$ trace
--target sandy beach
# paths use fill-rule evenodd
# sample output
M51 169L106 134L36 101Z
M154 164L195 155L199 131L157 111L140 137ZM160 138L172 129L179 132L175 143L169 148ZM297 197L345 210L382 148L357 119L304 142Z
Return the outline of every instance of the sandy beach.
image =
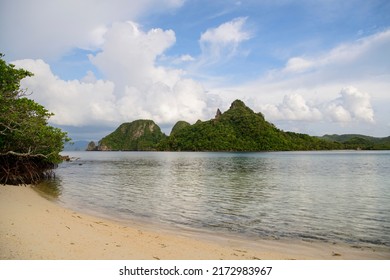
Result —
M77 212L64 208L57 203L46 199L30 187L22 186L6 186L0 185L0 259L20 259L24 260L35 259L83 259L101 260L118 259L140 260L179 259L187 260L192 259L207 260L218 259L242 259L246 260L261 259L323 259L390 259L390 248L350 246L345 244L336 244L316 242L283 240L266 240L254 241L240 240L227 237L215 237L197 233L184 233L135 224L118 222Z

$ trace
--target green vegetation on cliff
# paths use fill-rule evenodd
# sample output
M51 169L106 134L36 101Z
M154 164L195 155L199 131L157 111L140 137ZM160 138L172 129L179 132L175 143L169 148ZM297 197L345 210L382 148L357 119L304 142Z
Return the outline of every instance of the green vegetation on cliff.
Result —
M116 130L99 141L98 150L107 150L140 151L147 151L156 150L158 143L166 137L161 131L160 127L151 120L137 120L130 123L124 123L119 126Z
M195 151L272 151L295 150L312 150L339 149L343 146L334 142L312 137L308 135L281 131L272 124L266 121L261 113L255 113L240 100L236 100L231 105L230 109L222 114L218 110L215 118L211 120L203 122L199 121L192 125L186 125L177 130L160 144L160 148L164 150Z
M390 150L390 137L380 138L368 136L357 134L345 134L341 135L325 135L321 138L328 140L337 142L343 145L347 149L351 149L374 150Z
M227 111L223 113L218 109L214 119L206 121L198 121L192 125L184 121L177 122L174 126L169 137L162 133L160 128L151 120L138 120L131 123L125 123L120 126L112 133L99 141L98 150L139 150L148 151L152 150L173 151L278 151L356 149L390 149L390 137L384 138L377 138L360 135L326 135L322 137L315 137L304 134L283 131L266 121L262 113L256 113L239 100L235 100Z
M191 126L190 123L189 123L185 121L178 121L173 127L171 131L171 136L175 134L181 130L181 129Z

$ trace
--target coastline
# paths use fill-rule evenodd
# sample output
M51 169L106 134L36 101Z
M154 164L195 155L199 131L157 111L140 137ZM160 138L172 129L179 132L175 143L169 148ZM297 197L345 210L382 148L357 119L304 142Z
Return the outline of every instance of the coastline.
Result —
M136 224L123 223L76 212L44 198L30 187L0 185L0 260L16 259L27 260L33 259L106 260L118 259L139 260L179 260L188 260L192 259L205 260L221 259L230 260L238 259L247 260L265 259L274 260L296 259L303 260L309 259L330 260L344 259L351 260L381 259L386 260L390 259L390 248L378 246L362 247L356 246L352 247L346 244L336 244L295 240L270 240L248 241L222 237L211 238L198 233L184 234Z

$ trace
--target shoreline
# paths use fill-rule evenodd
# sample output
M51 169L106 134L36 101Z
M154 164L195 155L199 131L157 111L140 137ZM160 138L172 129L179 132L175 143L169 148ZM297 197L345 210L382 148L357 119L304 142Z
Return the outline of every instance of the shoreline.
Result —
M25 260L35 259L104 260L124 259L133 260L188 260L192 259L203 260L235 259L248 260L264 259L275 260L300 259L331 260L345 259L349 260L390 259L390 248L381 246L351 246L347 244L337 244L296 240L247 240L225 236L214 236L197 232L174 229L162 228L136 223L116 221L78 212L65 208L57 203L44 198L29 186L7 186L0 185L0 260L18 259Z

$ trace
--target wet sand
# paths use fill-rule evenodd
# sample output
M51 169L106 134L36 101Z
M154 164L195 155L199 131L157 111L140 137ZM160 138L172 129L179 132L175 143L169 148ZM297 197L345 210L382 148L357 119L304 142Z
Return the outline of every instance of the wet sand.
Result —
M357 259L390 259L390 248L378 246L363 247L319 242L311 242L296 240L241 240L236 238L207 235L195 232L181 232L177 229L168 230L135 223L114 221L73 211L62 206L41 196L29 186L6 186L0 185L0 259L18 259L25 260L34 259L105 260L118 259L141 260L177 259L188 260L196 259L200 260L239 259L245 260L264 259L275 260L296 259L302 260L311 259L327 260L344 259L352 260Z

